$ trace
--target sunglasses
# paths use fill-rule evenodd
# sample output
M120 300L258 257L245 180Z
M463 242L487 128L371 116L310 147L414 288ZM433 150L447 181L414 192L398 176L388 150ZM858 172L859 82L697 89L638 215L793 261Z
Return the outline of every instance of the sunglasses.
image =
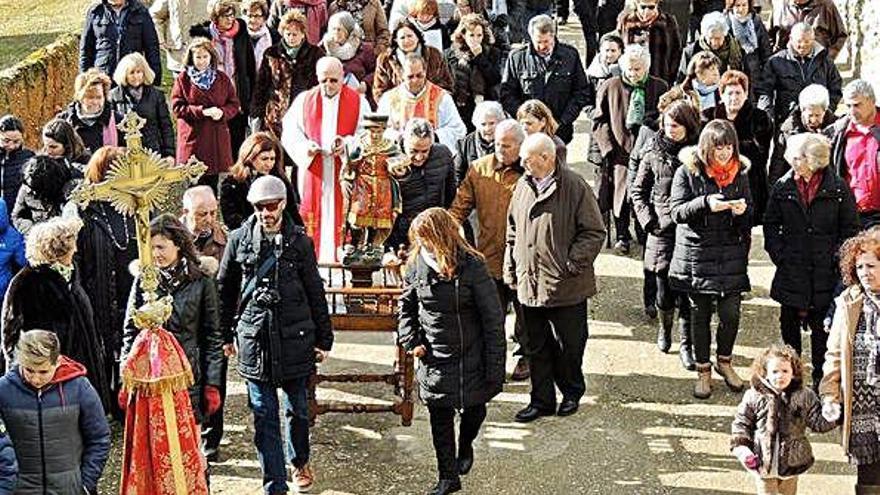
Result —
M644 10L655 10L657 7L657 5L640 4L639 7L639 9Z
M255 210L259 212L265 210L269 212L274 212L278 210L281 204L282 200L273 201L258 203L254 204Z

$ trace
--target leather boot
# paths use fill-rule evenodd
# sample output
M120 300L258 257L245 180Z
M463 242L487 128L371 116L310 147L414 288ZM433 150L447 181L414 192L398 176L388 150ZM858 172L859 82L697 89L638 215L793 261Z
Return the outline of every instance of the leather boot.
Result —
M741 378L737 374L732 366L730 356L717 356L716 358L715 371L723 378L725 382L732 391L737 392L742 391L744 384Z
M712 389L711 382L711 363L700 363L695 365L698 377L694 386L693 395L695 398L702 399L710 398Z
M689 371L693 371L696 369L696 365L690 333L690 324L688 320L684 318L679 318L680 344L679 357L683 368Z
M674 322L674 310L660 310L659 313L660 319L658 327L657 342L657 347L662 353L666 353L670 350L671 344L671 333Z

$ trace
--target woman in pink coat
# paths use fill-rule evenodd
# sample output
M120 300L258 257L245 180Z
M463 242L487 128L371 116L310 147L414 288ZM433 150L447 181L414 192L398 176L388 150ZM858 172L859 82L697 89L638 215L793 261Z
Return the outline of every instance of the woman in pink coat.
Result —
M193 155L207 165L208 169L199 182L211 186L216 194L219 174L227 171L233 163L228 122L240 112L240 104L233 84L227 75L217 69L219 57L210 40L203 38L195 38L188 48L185 60L186 68L175 81L172 93L172 110L177 120L177 148L176 157L179 162L186 162Z

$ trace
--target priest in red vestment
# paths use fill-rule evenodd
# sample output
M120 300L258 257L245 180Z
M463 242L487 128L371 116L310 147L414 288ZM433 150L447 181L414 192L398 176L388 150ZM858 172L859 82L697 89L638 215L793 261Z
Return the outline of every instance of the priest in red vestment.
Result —
M363 116L371 111L365 98L355 89L343 84L344 70L340 61L332 57L324 57L318 61L316 70L319 83L317 87L301 93L296 97L284 119L281 140L283 147L292 158L297 168L297 183L301 199L300 212L305 224L307 234L313 239L318 261L324 263L337 261L339 248L342 244L341 233L344 220L342 209L343 200L340 185L340 175L346 138L352 138L362 126Z

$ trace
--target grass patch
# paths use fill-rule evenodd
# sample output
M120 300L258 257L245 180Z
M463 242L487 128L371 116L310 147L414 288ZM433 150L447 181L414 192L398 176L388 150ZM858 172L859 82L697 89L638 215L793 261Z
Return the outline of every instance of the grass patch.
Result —
M93 0L0 0L0 17L3 21L0 25L0 70L10 67L34 51L54 41L60 34L79 31L82 27L87 9Z

